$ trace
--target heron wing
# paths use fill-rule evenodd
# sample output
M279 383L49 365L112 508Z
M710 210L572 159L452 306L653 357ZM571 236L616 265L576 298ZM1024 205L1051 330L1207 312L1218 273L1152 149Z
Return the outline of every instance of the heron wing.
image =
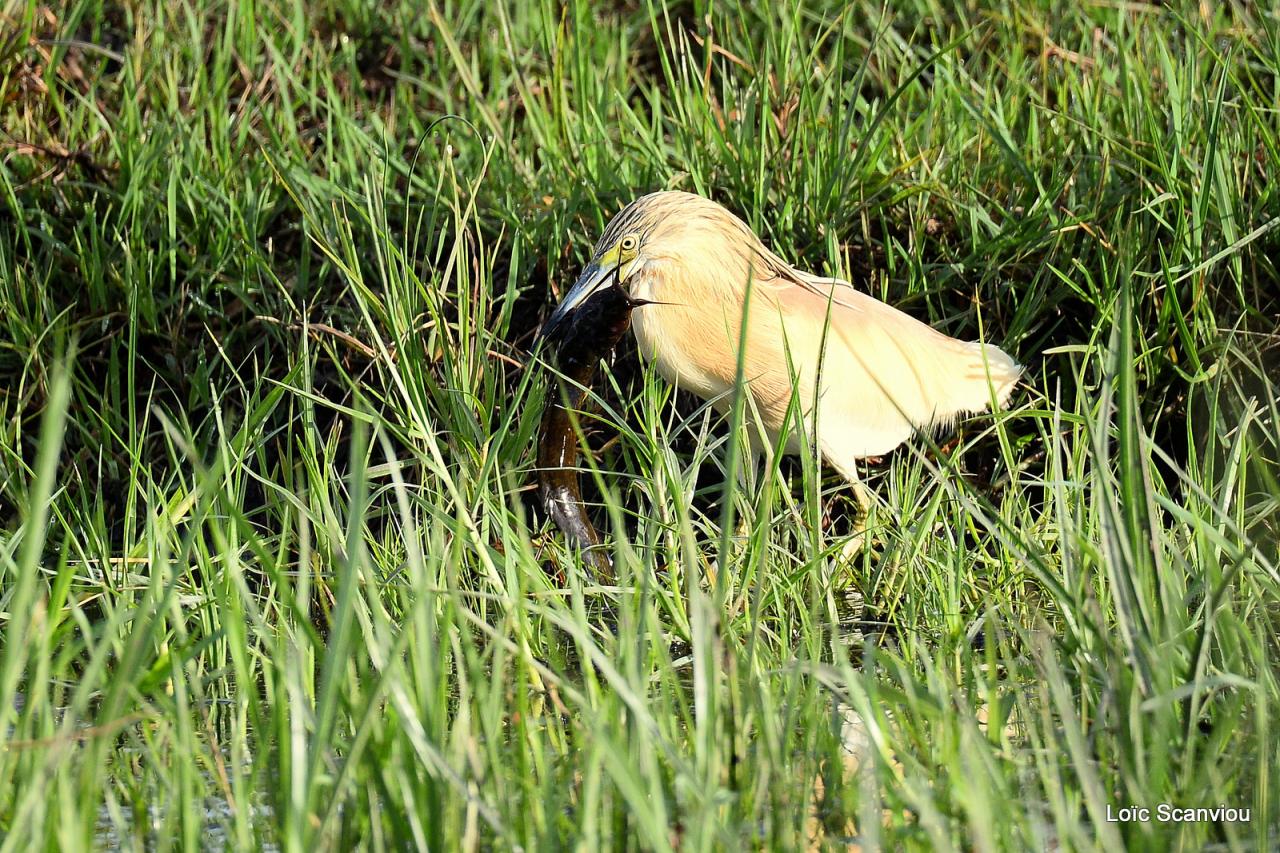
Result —
M837 279L820 278L784 265L763 283L779 309L783 334L802 391L811 395L820 381L819 430L824 454L841 469L854 459L887 453L918 430L948 424L961 414L985 410L994 399L1004 406L1022 370L1007 354L992 345L956 340ZM813 398L800 400L807 408Z

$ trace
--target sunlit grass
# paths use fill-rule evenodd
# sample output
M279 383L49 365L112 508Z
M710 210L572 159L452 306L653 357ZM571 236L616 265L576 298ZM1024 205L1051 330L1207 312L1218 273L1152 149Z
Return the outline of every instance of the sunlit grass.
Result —
M821 7L441 3L75 4L57 10L0 0L0 847L497 848L866 849L1268 849L1280 829L1275 740L1280 569L1280 356L1277 347L1280 24L1272 10L1228 4L986 4L976 13L929 1ZM996 340L1030 368L1010 410L913 443L866 472L878 500L866 522L866 548L848 554L849 492L806 457L742 472L735 421L673 391L626 347L595 383L583 477L598 527L611 533L619 583L597 585L537 510L531 450L551 374L531 336L611 215L637 194L664 186L703 192L729 205L789 260L840 276L957 336ZM1250 808L1249 823L1111 823L1109 808L1162 804Z

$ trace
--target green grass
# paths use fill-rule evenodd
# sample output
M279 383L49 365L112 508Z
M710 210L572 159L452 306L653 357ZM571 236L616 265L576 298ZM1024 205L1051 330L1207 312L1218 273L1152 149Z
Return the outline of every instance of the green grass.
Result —
M1280 18L1268 3L855 3L847 7L449 2L74 2L51 8L0 2L0 848L475 848L795 849L861 843L865 849L1259 849L1280 845L1279 744L1270 733L1280 709L1280 270ZM923 438L871 469L873 547L846 561L848 491L805 460L758 472L754 487L721 495L737 434L698 402L676 394L626 350L599 379L591 430L597 522L617 542L618 586L594 586L534 506L531 444L549 383L531 336L613 212L638 194L667 186L705 193L739 213L779 252L803 267L840 276L955 335L996 340L1030 367L1010 412L971 420L940 447ZM1249 807L1250 823L1107 823L1109 806ZM860 636L847 623L850 590L865 597Z

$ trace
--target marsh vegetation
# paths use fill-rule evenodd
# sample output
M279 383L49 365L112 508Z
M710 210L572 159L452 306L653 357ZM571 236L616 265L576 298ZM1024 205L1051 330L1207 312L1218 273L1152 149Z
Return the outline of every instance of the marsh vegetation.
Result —
M5 850L119 844L126 848L490 848L871 849L1263 849L1277 846L1280 575L1280 338L1280 22L1272 4L1093 2L769 4L398 2L71 2L54 6L0 0L0 835ZM996 341L1030 368L1011 409L904 448L869 469L868 547L845 559L850 500L838 480L803 459L772 466L738 489L738 437L729 423L644 369L625 345L597 382L586 428L593 521L615 543L616 585L596 585L540 513L532 489L533 442L550 383L531 338L611 215L640 193L664 187L700 192L730 206L778 253L812 271L837 275L955 336ZM1111 808L1250 808L1250 822L1113 823Z

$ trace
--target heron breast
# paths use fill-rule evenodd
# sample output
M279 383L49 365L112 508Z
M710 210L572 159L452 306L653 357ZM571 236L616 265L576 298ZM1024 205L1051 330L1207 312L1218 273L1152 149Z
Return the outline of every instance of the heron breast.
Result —
M659 373L668 381L705 399L721 396L729 387L718 374L717 365L733 356L724 353L725 345L700 319L701 315L695 306L676 301L678 297L662 287L660 276L649 273L638 275L631 284L630 295L637 300L647 300L654 303L637 307L632 313L632 327L641 357L654 363Z

